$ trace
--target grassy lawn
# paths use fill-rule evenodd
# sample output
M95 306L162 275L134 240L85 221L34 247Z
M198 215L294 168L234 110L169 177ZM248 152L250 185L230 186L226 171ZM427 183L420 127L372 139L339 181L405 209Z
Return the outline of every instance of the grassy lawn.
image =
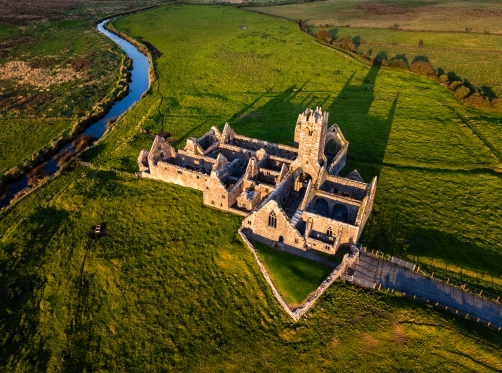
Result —
M23 160L28 159L40 149L51 144L52 141L57 140L64 132L69 133L73 125L73 121L66 119L47 119L47 120L32 118L34 119L20 119L0 120L0 175L8 169L17 165Z
M164 55L154 61L159 78L146 96L126 114L116 126L86 157L95 165L135 173L139 151L150 148L152 135L162 130L172 132L174 146L183 147L188 136L201 136L213 125L222 126L226 120L241 134L291 145L297 115L307 107L321 106L330 113L330 123L337 122L350 143L346 173L356 168L367 181L377 174L379 181L374 211L362 240L370 248L447 270L444 274L502 293L502 247L498 239L502 217L498 202L502 197L500 186L502 149L501 125L502 115L466 108L445 89L432 81L406 72L370 67L314 43L309 36L299 32L293 23L228 7L175 6L151 11L117 20L115 26L154 44ZM474 261L471 253L480 253ZM214 18L221 20L215 28Z
M0 216L0 300L0 368L5 371L229 371L290 371L295 372L345 370L365 372L371 370L394 371L404 367L408 370L485 372L502 369L501 336L474 323L442 313L395 295L363 290L337 282L329 288L306 318L294 324L278 305L253 258L236 233L241 217L204 207L200 192L118 173L79 167L51 181ZM110 233L98 240L89 240L87 233L93 224L106 223Z
M502 116L465 108L447 91L431 81L404 72L371 68L316 44L307 35L299 33L293 23L229 7L173 6L116 20L115 26L156 46L164 55L154 61L158 79L149 91L86 156L95 166L119 170L114 172L75 166L0 214L0 371L293 371L420 371L485 372L502 370L502 336L476 324L430 308L394 294L363 290L337 282L327 290L307 317L294 324L276 302L253 257L236 232L243 218L204 206L200 192L133 176L120 171L135 172L138 150L150 148L152 134L164 130L172 132L175 145L182 148L187 137L202 135L209 127L229 121L238 133L291 144L297 114L308 106L321 105L331 113L330 122L338 122L350 144L347 172L356 167L367 180L376 175L380 176L374 211L362 241L367 245L404 258L435 264L448 263L448 271L489 288L502 289L502 247L500 243L500 176L502 143L499 130ZM98 240L90 240L87 233L97 223L106 223L110 233ZM490 281L478 274L494 274Z
M328 1L278 6L251 8L257 11L294 20L302 19L315 35L320 28L328 29L334 40L340 40L345 37L353 38L356 44L358 53L370 52L371 59L378 55L383 56L388 60L398 58L407 60L410 64L417 60L428 60L436 70L442 69L447 73L454 74L472 85L491 98L502 97L501 67L499 62L502 57L502 31L499 20L502 13L502 6L496 2L433 1L406 2L400 1L377 1L370 3L377 7L369 9L358 8L363 2L348 0L342 1ZM396 12L391 6L401 6L402 13ZM464 32L466 26L473 27L473 33ZM400 30L388 29L397 23ZM417 44L422 39L425 47L420 48ZM486 29L492 34L484 34Z
M334 269L324 265L310 260L287 253L278 251L258 242L254 242L253 245L256 249L260 258L262 259L277 289L285 301L291 306L300 305L307 297L312 292L320 285Z
M2 130L0 137L0 176L9 168L21 164L43 147L48 146L63 133L69 134L77 121L100 109L99 104L103 99L111 96L116 88L122 54L115 44L92 28L89 20L48 22L18 26L0 25L0 41L2 48L0 55L0 123Z

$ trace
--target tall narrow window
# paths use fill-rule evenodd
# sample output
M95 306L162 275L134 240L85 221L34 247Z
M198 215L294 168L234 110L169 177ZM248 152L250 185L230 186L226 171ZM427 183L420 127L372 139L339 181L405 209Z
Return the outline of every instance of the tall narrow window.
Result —
M277 219L276 215L274 211L271 211L269 215L268 223L268 227L269 226L273 228L276 228L277 223Z
M313 131L309 130L308 133L309 136L312 136L313 135Z
M332 229L330 226L327 230L327 235L331 237L333 234Z

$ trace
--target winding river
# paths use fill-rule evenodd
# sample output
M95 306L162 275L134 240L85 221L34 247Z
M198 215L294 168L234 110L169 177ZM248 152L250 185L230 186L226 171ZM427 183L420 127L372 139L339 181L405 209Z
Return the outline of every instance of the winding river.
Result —
M127 95L119 101L115 102L104 117L88 127L82 135L94 137L95 141L100 139L106 131L108 121L115 119L123 114L136 102L140 99L142 95L149 88L149 70L150 64L148 58L129 42L110 32L103 27L110 20L105 20L97 25L96 29L119 45L122 49L132 60L131 80L129 84L129 90ZM0 199L0 207L7 206L17 193L29 187L28 182L28 178L25 176L20 180L8 185L9 193L6 198ZM52 175L59 169L56 159L52 158L46 162L45 171L46 175ZM72 144L68 144L59 152L74 151Z

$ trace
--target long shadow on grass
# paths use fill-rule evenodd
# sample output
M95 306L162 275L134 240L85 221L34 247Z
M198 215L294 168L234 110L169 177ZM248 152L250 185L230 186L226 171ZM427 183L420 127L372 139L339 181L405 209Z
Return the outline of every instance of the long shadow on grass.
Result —
M61 224L68 216L68 212L52 208L44 208L37 211L28 218L23 219L17 230L31 233L11 243L7 243L1 250L0 271L3 277L0 281L0 297L1 301L0 314L0 319L2 334L2 347L0 351L0 361L6 364L10 361L15 365L17 361L32 361L37 371L46 371L50 356L50 349L44 348L44 342L34 337L40 332L40 312L50 312L44 307L51 307L50 303L40 298L42 290L45 286L47 276L44 273L44 258L51 254L46 252L46 248L53 235L57 232ZM16 370L12 366L10 370Z
M370 114L370 110L375 98L374 91L379 71L379 66L372 66L360 84L352 84L354 75L352 75L338 95L327 109L330 113L330 123L334 121L339 124L344 135L350 143L347 161L349 168L357 168L364 178L368 180L380 174L399 97L399 92L394 98L385 119Z
M234 129L239 133L248 136L278 143L289 144L293 144L294 130L298 114L303 111L312 104L319 106L321 102L314 103L311 98L307 103L305 99L301 101L296 97L300 94L307 95L310 93L304 91L307 81L300 86L294 85L279 93L266 93L261 95L250 104L235 114L229 122ZM257 108L251 113L243 117L243 114L252 109L261 99L265 99L268 95L271 98L263 105Z

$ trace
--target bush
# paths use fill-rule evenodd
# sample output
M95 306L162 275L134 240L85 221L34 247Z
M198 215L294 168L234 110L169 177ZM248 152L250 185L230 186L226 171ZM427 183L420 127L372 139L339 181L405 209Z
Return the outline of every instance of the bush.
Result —
M421 75L428 76L435 75L436 73L433 67L430 62L421 61L417 61L412 64L410 70ZM445 75L446 81L445 79L446 82L447 78ZM440 80L441 82L441 77Z
M356 49L355 45L352 39L347 37L341 40L339 44L341 48L348 50L353 51Z
M419 47L424 47L424 43L423 40L420 40L418 44Z
M456 97L459 99L463 99L468 96L471 92L469 88L465 86L461 85L458 89L455 90L454 95Z
M365 51L362 55L363 58L370 60L371 54L369 51Z
M502 99L498 98L500 99L493 99L491 103L492 103L492 106L495 110L502 111Z
M464 99L464 102L470 106L479 107L490 108L491 104L490 100L486 97L485 97L478 92L475 92L470 96Z
M388 66L395 68L403 69L405 70L409 68L408 64L405 60L401 59L394 59L389 62Z
M448 81L448 77L444 74L442 75L440 75L439 78L440 83L446 83Z
M462 85L462 82L460 81L454 81L450 83L448 88L452 91L454 91Z
M331 41L331 36L327 30L323 29L321 30L319 30L317 36L318 38L324 41Z

